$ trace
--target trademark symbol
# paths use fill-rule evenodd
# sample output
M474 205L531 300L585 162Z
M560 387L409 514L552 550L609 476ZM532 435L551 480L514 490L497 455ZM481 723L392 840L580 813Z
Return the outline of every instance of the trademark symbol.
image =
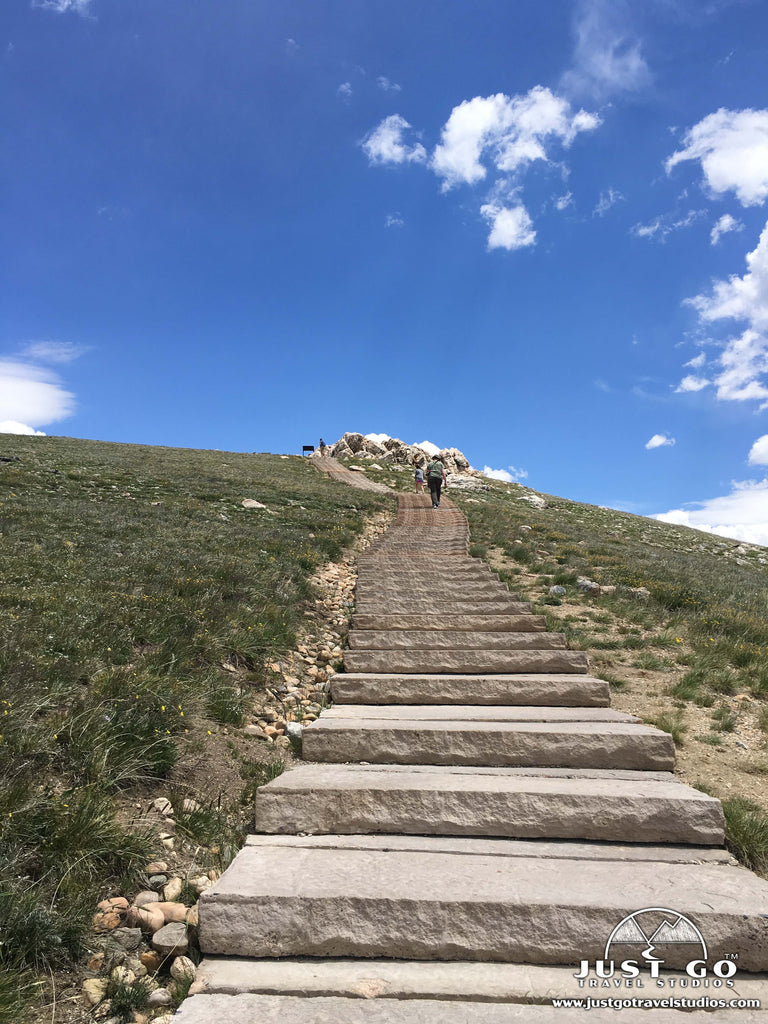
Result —
M724 953L724 959L735 961L739 959L739 953Z

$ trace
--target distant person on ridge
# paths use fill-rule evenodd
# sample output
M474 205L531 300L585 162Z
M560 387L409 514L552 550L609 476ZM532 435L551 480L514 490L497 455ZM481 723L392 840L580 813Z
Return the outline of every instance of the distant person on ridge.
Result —
M319 452L321 457L325 457L325 443L322 436L319 441Z
M415 467L415 489L417 493L424 492L424 469L420 466Z
M432 509L438 509L440 504L441 489L444 483L447 485L446 475L444 465L439 456L435 456L430 462L427 467L427 475L430 492L432 499Z

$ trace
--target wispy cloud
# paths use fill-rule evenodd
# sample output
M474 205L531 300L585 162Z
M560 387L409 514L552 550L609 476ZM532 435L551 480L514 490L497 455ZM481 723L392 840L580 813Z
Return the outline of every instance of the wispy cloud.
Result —
M402 227L404 224L404 220L398 211L388 214L385 220L385 227Z
M298 53L301 48L297 41L294 38L290 37L286 39L284 48L286 53L290 56L294 56Z
M53 11L57 13L66 13L70 12L79 14L84 16L90 13L92 0L32 0L32 6L35 7Z
M339 99L348 103L353 93L353 89L350 82L344 82L337 87L336 94Z
M670 437L664 434L654 434L645 445L646 450L652 450L660 447L669 446L674 446L676 442L675 438Z
M702 119L687 132L684 139L684 148L674 153L666 162L667 174L680 163L692 160L700 162L706 184L711 192L719 195L728 192L734 192L743 206L758 205L768 199L768 110L745 109L737 111L722 108Z
M573 203L573 196L571 192L568 192L556 198L554 202L556 210L563 211Z
M484 475L489 478L509 482L516 482L527 477L529 473L525 470L510 466L506 469L494 469L486 465L483 470Z
M411 125L400 115L394 114L384 119L362 142L362 147L372 165L415 163L425 163L428 156L424 147L419 141L409 145L404 140L404 134L411 129Z
M624 201L624 197L622 193L610 187L608 189L601 191L598 201L593 211L593 216L603 216L615 205L619 202Z
M709 379L692 375L688 375L683 378L675 389L676 393L693 392L697 392L702 390L712 383Z
M661 215L647 224L636 224L630 229L630 233L636 237L651 239L664 243L671 233L690 227L706 215L706 210L689 210L682 218L672 214Z
M651 74L642 53L642 46L630 24L633 7L623 0L578 0L574 24L575 43L572 66L562 77L561 86L569 94L603 100L613 94L640 90L651 83Z
M377 85L382 91L389 92L399 92L403 89L398 83L393 82L388 78L384 76L379 76L377 79Z
M724 214L718 220L711 230L710 239L712 246L716 245L724 234L734 231L741 231L744 227L743 223L737 220L731 214Z
M30 359L46 363L65 363L70 362L80 357L87 351L86 347L67 342L49 341L40 341L26 344L21 351L21 355Z

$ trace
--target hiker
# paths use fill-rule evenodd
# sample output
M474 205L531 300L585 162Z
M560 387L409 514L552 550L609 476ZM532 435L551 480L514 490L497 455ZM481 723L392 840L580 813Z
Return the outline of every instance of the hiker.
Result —
M325 457L325 443L322 436L319 441L319 452L321 457Z
M427 475L430 492L432 499L432 509L439 509L440 503L441 487L447 483L445 470L443 462L438 455L434 457L427 467Z
M424 469L420 466L415 467L415 489L417 493L424 492Z

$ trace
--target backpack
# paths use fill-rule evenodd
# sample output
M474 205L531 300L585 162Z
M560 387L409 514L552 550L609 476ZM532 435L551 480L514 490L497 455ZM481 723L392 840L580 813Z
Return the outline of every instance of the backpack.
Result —
M442 462L438 459L431 462L428 467L428 474L430 478L442 478L444 468Z

